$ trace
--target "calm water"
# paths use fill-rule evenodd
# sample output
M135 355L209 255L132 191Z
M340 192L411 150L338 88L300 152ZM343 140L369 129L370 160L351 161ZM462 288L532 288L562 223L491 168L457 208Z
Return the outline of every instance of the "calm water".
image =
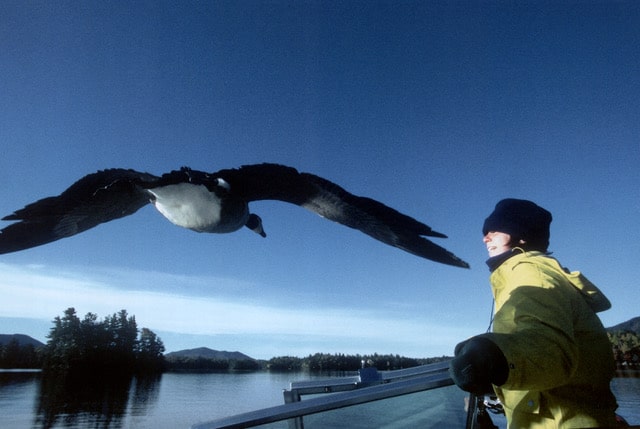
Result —
M161 378L120 382L111 379L80 383L61 380L43 380L40 373L0 372L0 427L13 429L30 428L139 428L143 429L186 428L195 423L283 403L282 389L288 387L289 381L311 379L315 376L304 373L287 374L263 372L235 374L164 374ZM445 388L306 417L305 428L373 428L415 428L419 423L420 427L463 427L465 415L462 406L465 394L454 387ZM620 406L619 412L632 424L640 424L640 378L616 378L612 385ZM286 429L286 423L268 426Z

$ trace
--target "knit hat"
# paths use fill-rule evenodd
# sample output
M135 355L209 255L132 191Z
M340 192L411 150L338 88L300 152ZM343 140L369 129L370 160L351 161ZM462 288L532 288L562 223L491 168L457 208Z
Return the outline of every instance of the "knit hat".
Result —
M528 250L537 250L545 252L549 246L550 228L550 224L552 220L552 216L550 212L530 201L509 198L499 201L495 207L494 211L485 220L482 231L484 236L491 231L503 232L511 235L514 240L522 240L527 243L523 246Z

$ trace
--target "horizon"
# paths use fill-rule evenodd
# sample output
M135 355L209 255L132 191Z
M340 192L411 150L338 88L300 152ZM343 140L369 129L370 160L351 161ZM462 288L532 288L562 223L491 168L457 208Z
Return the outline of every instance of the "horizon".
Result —
M171 351L166 351L162 354L165 356L169 354L176 353L194 351L202 349L205 349L209 351L227 353L238 353L246 356L254 360L258 360L267 361L274 358L287 356L302 359L317 354L327 354L336 355L338 354L367 356L375 354L384 355L398 355L398 353L344 353L339 351L335 352L327 352L319 351L302 356L279 355L275 355L268 358L255 358L240 350L224 350L205 345L190 348ZM611 326L605 326L605 328L608 332L620 325L625 325L637 320L640 320L640 315ZM417 359L428 359L446 357L452 357L452 355L428 356L407 356L399 355L402 357ZM11 336L20 335L25 336L39 342L45 347L47 340L43 341L26 334L17 333L11 334L6 334L0 333L0 336ZM162 340L162 336L158 335L159 339ZM136 315L130 314L131 317Z

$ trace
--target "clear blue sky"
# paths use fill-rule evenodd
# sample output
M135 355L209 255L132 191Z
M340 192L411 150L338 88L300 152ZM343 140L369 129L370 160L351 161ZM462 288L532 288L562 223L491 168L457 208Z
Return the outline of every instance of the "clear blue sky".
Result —
M291 205L277 202L254 202L252 209L262 216L269 235L265 240L245 229L229 235L199 235L170 224L150 206L133 215L65 240L0 258L0 333L23 332L45 341L52 319L73 305L81 316L91 311L103 317L124 308L163 339L169 351L202 346L225 350L239 350L257 358L314 353L397 353L418 358L452 353L456 342L487 329L492 306L480 226L500 198L529 198L554 213L550 251L566 266L582 271L608 295L614 307L600 316L607 327L638 316L640 264L640 3L634 1L468 2L245 1L241 2L92 2L0 1L0 216L43 197L58 194L80 177L102 168L123 167L160 174L184 165L207 171L261 162L277 162L320 175L357 194L376 198L450 236L436 241L472 264L468 271L420 259Z

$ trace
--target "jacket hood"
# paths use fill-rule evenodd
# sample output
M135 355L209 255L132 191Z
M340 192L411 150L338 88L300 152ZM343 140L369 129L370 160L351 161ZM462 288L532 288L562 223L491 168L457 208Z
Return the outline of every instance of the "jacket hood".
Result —
M594 312L601 312L611 308L611 304L608 298L589 280L579 271L569 272L564 271L567 278L580 292L584 299Z
M561 266L559 262L555 258L547 256L547 261L553 265L558 271L562 272L567 279L580 293L592 310L597 313L607 310L611 308L611 304L609 300L599 288L589 280L579 271L570 271L566 268Z

